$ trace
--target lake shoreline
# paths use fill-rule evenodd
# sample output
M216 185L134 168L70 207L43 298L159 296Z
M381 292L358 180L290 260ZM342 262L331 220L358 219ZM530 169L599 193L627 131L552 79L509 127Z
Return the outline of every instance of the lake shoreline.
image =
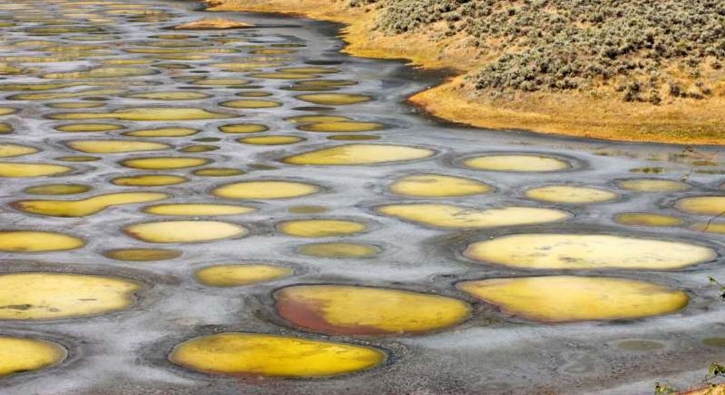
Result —
M342 52L355 56L380 59L407 59L412 66L428 69L451 69L459 73L457 77L447 79L438 85L412 95L408 99L408 103L444 121L487 129L528 131L534 133L629 142L641 142L692 145L724 145L725 141L720 132L725 116L725 98L716 96L701 100L685 99L656 106L646 103L625 103L618 96L603 94L598 97L579 92L558 93L542 92L504 94L497 98L471 91L464 83L465 74L481 64L473 50L464 46L459 38L446 39L439 42L430 42L426 36L416 33L409 33L387 36L375 31L375 12L364 8L351 8L342 3L325 0L304 0L292 2L288 0L203 0L209 11L235 11L269 13L300 16L344 24L340 38L347 44Z

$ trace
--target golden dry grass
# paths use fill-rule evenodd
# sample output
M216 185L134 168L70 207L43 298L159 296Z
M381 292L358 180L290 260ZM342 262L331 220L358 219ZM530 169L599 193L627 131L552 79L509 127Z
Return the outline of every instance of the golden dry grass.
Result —
M492 100L485 92L472 92L461 76L412 96L408 101L442 119L484 128L511 130L525 130L540 133L625 141L673 143L696 145L709 144L720 145L725 144L725 84L716 85L712 96L702 100L686 99L669 102L656 106L646 103L624 103L618 95L605 92L596 96L577 92L555 93L544 92L507 94ZM408 33L386 36L374 30L376 12L369 8L349 8L343 0L206 0L210 11L236 11L269 12L298 15L346 24L342 37L348 45L343 52L356 56L389 59L409 59L413 65L430 69L447 68L459 71L462 75L479 67L493 56L466 45L467 36L460 34L440 40L430 40L431 33Z

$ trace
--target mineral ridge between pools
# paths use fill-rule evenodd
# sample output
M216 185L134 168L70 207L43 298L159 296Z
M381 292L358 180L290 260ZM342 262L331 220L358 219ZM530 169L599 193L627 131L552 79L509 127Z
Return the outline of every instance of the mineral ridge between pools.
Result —
M1 395L282 394L613 394L650 393L656 380L684 388L699 381L709 363L723 359L722 302L708 276L724 281L723 248L725 229L722 151L711 147L650 146L464 128L427 118L403 103L409 95L437 84L442 74L406 67L402 62L357 58L340 53L334 26L301 18L221 11L210 15L190 1L146 0L29 0L0 4L0 374ZM251 25L242 29L174 30L176 26L214 19Z

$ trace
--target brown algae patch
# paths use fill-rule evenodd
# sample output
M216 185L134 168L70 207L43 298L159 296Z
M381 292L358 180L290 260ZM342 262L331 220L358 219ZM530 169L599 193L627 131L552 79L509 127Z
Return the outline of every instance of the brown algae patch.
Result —
M14 374L35 371L55 365L63 361L67 356L67 350L58 344L42 340L30 338L23 338L0 336L0 378Z
M258 133L266 131L270 129L265 125L259 124L254 124L242 123L240 124L232 124L220 126L219 130L224 133L236 134L247 133Z
M351 373L371 368L385 362L386 354L376 349L343 343L312 340L300 338L248 333L221 333L193 339L176 346L168 358L174 364L205 373L212 374L258 377L302 378L311 377L327 377Z
M135 304L134 294L143 287L137 282L119 278L74 274L33 272L35 273L17 273L0 275L0 320L45 320L84 317L124 310Z
M620 188L627 190L641 192L678 192L685 191L691 188L688 184L682 182L662 179L632 179L628 180L624 180L617 183Z
M288 164L305 165L362 165L391 163L424 159L435 155L435 151L428 149L405 146L394 145L362 144L351 144L322 149L284 158L281 161Z
M275 136L258 136L242 138L236 140L240 143L248 144L253 145L284 145L295 144L305 140L305 139L300 137L294 136L288 136L279 135Z
M176 216L220 216L245 214L257 211L251 207L222 204L188 204L162 204L150 206L143 209L143 212L150 214Z
M566 161L557 158L539 155L517 154L490 154L467 159L462 162L463 165L470 168L480 170L520 172L550 172L561 171L571 169L571 164Z
M719 216L725 213L725 196L701 196L699 197L690 197L681 199L676 202L675 207L679 210L690 214L701 215Z
M0 143L0 158L14 157L28 155L36 153L41 151L38 149L33 147L16 144L10 143Z
M293 214L317 214L325 212L329 210L324 206L304 205L296 206L289 207L287 211Z
M97 161L102 159L100 157L84 155L70 155L68 156L64 156L58 157L55 159L59 161L70 162L77 162L75 163L84 162L92 162Z
M127 249L113 249L104 251L103 255L111 259L123 261L137 261L141 262L148 261L154 261L174 259L180 257L183 253L177 250L144 248L129 248Z
M34 195L67 195L84 193L89 191L92 189L90 186L81 184L46 184L36 186L28 187L23 190L24 193Z
M111 180L112 184L120 186L147 186L151 187L171 185L177 185L188 181L188 179L184 177L173 175L155 174L153 175L144 175L132 176L118 177Z
M290 268L275 265L261 264L231 264L229 265L217 265L197 270L194 274L195 279L201 284L212 287L232 287L249 285L283 279L292 276L295 272Z
M266 79L292 80L296 80L317 77L313 75L303 73L283 72L269 72L265 73L256 73L248 75L253 78Z
M630 237L606 235L562 234L515 234L470 244L463 254L468 258L478 261L525 269L628 269L675 270L707 262L716 258L717 254L712 248L679 242Z
M241 170L233 168L206 168L202 169L193 170L192 174L199 176L206 177L225 177L236 176L245 174L245 172Z
M523 207L508 207L484 209L475 209L445 204L436 204L421 203L417 204L406 204L386 205L375 208L376 213L428 226L443 228L488 228L492 227L537 224L563 221L570 218L571 214L563 210Z
M256 109L273 108L282 106L283 104L275 101L267 100L256 100L247 99L243 100L238 100L226 101L219 104L219 106L228 108L241 109Z
M380 123L372 122L344 121L340 122L320 122L305 124L297 127L299 130L311 132L336 133L352 133L363 132L378 131L384 129L385 125Z
M196 145L191 145L178 150L179 152L186 153L196 153L209 152L214 151L220 149L220 147L213 145L198 144Z
M312 238L327 237L335 237L355 234L365 231L367 227L363 224L358 222L342 220L335 220L313 219L311 220L297 220L285 221L277 224L277 229L282 233L291 236Z
M595 188L560 185L555 185L530 189L525 192L525 197L535 200L553 203L572 204L591 204L612 201L618 198L618 194L608 191Z
M618 223L623 225L632 226L662 227L683 225L684 221L682 219L675 217L666 215L647 213L623 213L615 215L614 220Z
M671 313L681 310L687 306L689 299L685 292L672 289L652 283L618 278L562 276L504 278L462 282L455 285L458 289L499 308L506 314L542 322L557 323L598 320L634 319Z
M349 105L363 103L373 99L367 95L355 94L333 93L318 93L316 94L307 94L296 96L297 99L311 103L321 105Z
M339 259L348 258L366 258L371 257L380 253L381 249L376 246L367 244L343 242L334 242L330 243L315 243L303 245L297 248L296 252L302 255L314 257Z
M14 130L14 128L10 124L2 122L0 122L0 134L9 134L13 132Z
M95 214L109 207L114 206L155 201L166 199L168 195L164 193L136 192L129 192L125 193L116 193L100 195L80 200L71 201L67 200L32 200L16 201L9 204L14 208L27 213L40 215L60 217L81 217Z
M123 133L124 136L139 137L184 137L193 135L198 133L199 130L188 128L159 128L157 129L147 129L128 132Z
M725 347L725 337L710 337L702 340L702 343L708 346L715 347Z
M140 240L152 243L189 243L202 242L225 239L242 236L248 233L247 229L239 225L217 221L164 221L160 222L151 222L132 225L126 227L122 230L130 236Z
M282 199L306 196L320 192L321 188L315 185L305 183L288 181L259 180L261 181L247 181L225 185L212 190L212 194L219 197L237 199Z
M185 157L153 157L149 158L128 159L120 162L121 166L144 170L158 170L179 169L202 166L211 162L211 160L203 158Z
M61 125L54 128L57 130L64 132L78 133L91 132L101 132L114 131L124 129L121 125L105 123L76 123L72 124Z
M219 113L212 112L202 109L190 108L150 107L141 107L115 110L111 112L101 113L89 113L79 112L54 114L49 116L49 118L59 120L82 120L105 119L114 119L132 121L183 121L202 120L223 119L232 118L235 116Z
M443 296L390 289L353 286L329 285L307 285L286 287L274 293L275 306L280 316L297 327L321 333L335 335L389 335L420 334L450 327L460 323L470 317L470 306L463 301Z
M74 169L67 166L37 163L35 163L0 162L0 177L15 178L37 177L57 175L70 172Z
M466 178L436 174L416 174L407 176L395 181L390 187L390 192L397 195L409 197L427 197L431 198L446 197L455 197L477 195L490 193L492 188L486 184L478 181Z
M153 151L169 149L172 147L168 145L160 143L139 141L119 140L77 140L66 143L68 147L81 152L90 153L104 153L109 154L134 152Z

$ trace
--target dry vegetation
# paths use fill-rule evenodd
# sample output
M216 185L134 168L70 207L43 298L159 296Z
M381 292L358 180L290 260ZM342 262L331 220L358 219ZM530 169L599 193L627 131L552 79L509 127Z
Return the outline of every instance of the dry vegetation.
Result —
M451 67L461 71L462 76L411 98L412 102L443 118L484 127L518 129L621 140L724 144L725 136L721 127L725 121L725 2L717 0L334 0L210 0L221 9L229 9L296 13L350 24L345 37L350 44L349 52L361 56L406 57L425 67Z

